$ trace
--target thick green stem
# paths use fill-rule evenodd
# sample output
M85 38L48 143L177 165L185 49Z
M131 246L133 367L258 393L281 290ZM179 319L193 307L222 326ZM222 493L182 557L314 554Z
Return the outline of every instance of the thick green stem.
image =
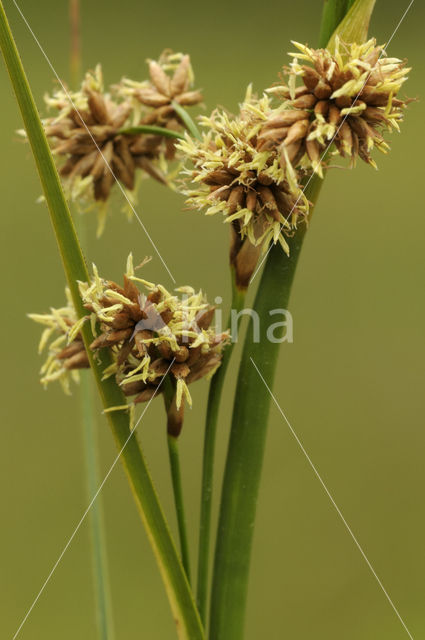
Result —
M221 365L211 380L208 399L204 439L201 496L200 522L198 553L197 604L204 625L207 617L208 582L209 572L209 561L211 537L211 524L213 485L214 462L217 426L222 393L225 378L234 345L235 336L224 351ZM232 322L233 314L239 312L244 306L246 292L237 289L234 279L234 273L232 268L232 303L227 326L232 328ZM239 316L237 324L239 325Z
M132 489L138 509L157 560L177 626L178 635L181 640L201 640L204 636L201 623L185 573L181 564L142 453L134 434L130 436L129 416L126 411L108 412L109 421ZM29 141L31 145L54 229L72 299L79 317L86 315L78 290L78 280L88 281L88 274L72 220L43 128L3 7L0 0L0 45L23 118ZM104 408L126 404L123 394L112 378L102 381L102 371L111 361L103 352L97 362L93 359L89 346L93 338L90 326L87 322L83 327L82 334Z
M242 640L248 584L250 557L257 501L267 429L270 394L259 378L251 360L257 365L271 387L274 376L280 344L276 341L278 332L274 331L274 341L268 334L270 323L270 311L274 309L287 309L290 292L305 234L305 227L301 227L290 241L290 258L286 256L280 246L274 246L270 252L258 289L253 308L260 318L259 339L248 325L236 390L231 432L223 484L216 548L211 603L210 630L210 640ZM306 190L306 196L315 203L322 181L314 176Z
M178 442L178 437L167 433L167 439L171 474L179 536L182 560L183 565L189 582L190 582L190 558L184 502L179 451Z

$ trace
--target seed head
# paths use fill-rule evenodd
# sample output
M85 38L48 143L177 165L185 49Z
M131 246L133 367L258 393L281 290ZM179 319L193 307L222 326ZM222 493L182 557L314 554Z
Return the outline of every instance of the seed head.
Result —
M117 88L118 93L126 98L133 98L141 111L141 117L140 124L156 125L174 130L182 130L183 123L173 107L172 102L174 101L184 107L194 106L202 102L203 98L201 92L193 89L194 78L189 55L165 50L161 55L158 61L148 60L149 72L150 79L139 83L125 77ZM175 154L175 141L167 137L166 144L166 159L172 159Z
M278 147L281 152L281 161L283 165L289 161L293 166L313 170L322 176L322 156L330 141L334 139L337 154L350 158L352 166L358 156L372 166L376 166L370 154L374 147L385 153L390 149L382 134L384 130L398 130L406 102L396 97L410 70L401 59L387 57L382 46L377 46L374 38L363 44L343 44L337 37L335 55L324 49L313 50L304 45L294 42L300 53L290 53L294 59L287 70L289 81L269 89L268 93L282 100L281 105L270 114L259 135L263 149ZM298 77L302 79L302 85L296 86Z
M94 73L88 72L79 91L71 94L72 104L67 94L61 90L45 98L48 106L57 110L59 114L44 121L46 133L50 140L54 154L65 159L59 170L71 199L79 200L84 198L102 203L107 201L116 178L130 192L134 191L136 169L140 168L150 176L162 182L167 182L164 173L159 166L165 167L161 160L166 152L166 144L162 136L152 135L124 135L119 132L123 127L135 124L134 120L139 115L131 101L120 96L113 96L104 90L101 67L97 66ZM100 223L104 221L104 209L100 208Z
M57 309L52 307L49 314L29 314L30 318L36 322L45 326L39 345L39 354L47 348L48 356L40 371L42 384L46 386L54 380L59 380L66 394L70 394L70 379L79 380L78 369L88 367L89 363L80 332L81 322L77 318L69 290L65 290L67 302L65 306Z
M122 287L115 282L101 278L95 266L89 283L80 283L81 298L90 313L93 330L97 326L100 332L89 347L95 352L106 348L110 350L113 362L104 372L105 378L114 375L126 396L135 396L134 403L147 401L155 395L162 380L169 373L176 387L176 406L179 411L184 399L191 405L191 398L188 385L198 379L211 377L221 363L222 351L229 338L228 333L217 333L210 327L215 309L209 305L201 291L196 294L192 287L182 287L176 290L182 297L170 293L161 285L156 285L135 276L132 258L130 254ZM49 347L49 359L43 370L45 383L57 378L62 379L67 370L89 366L80 331L84 319L77 322L75 312L68 306L65 322L63 309L58 322L56 315L30 316L46 325L51 333L42 335L43 346L53 331L59 332L60 342ZM147 293L140 292L136 282L142 284Z
M279 163L279 156L275 149L259 149L259 133L265 122L270 109L268 97L257 100L251 97L249 92L238 117L231 117L225 111L216 110L208 117L201 117L200 122L206 129L200 141L188 138L177 146L193 164L193 169L186 169L185 173L192 185L184 190L188 197L187 204L192 208L205 211L207 215L222 213L238 238L240 245L246 238L253 247L262 247L266 250L270 242L279 242L288 254L288 246L284 236L292 234L300 219L304 220L308 213L308 203L299 186L297 175L290 164L284 170Z

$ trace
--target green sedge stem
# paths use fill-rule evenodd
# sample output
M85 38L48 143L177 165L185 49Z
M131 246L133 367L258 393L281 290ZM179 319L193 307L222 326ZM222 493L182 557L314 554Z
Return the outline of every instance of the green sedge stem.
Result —
M126 128L119 130L119 133L125 135L132 135L145 134L160 135L166 137L181 139L184 139L185 135L177 131L157 126L151 125L139 125L135 126Z
M93 505L89 514L92 548L93 572L95 592L97 626L99 640L114 640L114 626L113 621L106 539L103 510L102 496L99 495ZM86 464L87 489L88 501L92 499L101 483L99 468L99 461L95 414L93 404L93 392L92 381L87 372L83 371L80 376L80 388L79 392L81 405L83 440Z
M172 106L182 121L189 132L194 138L201 139L201 135L195 123L186 110L176 101L172 101Z
M207 615L208 586L209 570L209 561L211 537L211 524L213 485L214 462L217 426L222 393L227 369L230 361L234 344L233 340L224 350L221 365L212 378L210 385L206 418L203 455L199 540L198 553L197 598L197 604L201 619L205 625ZM244 306L246 292L237 289L234 279L234 273L232 268L232 303L227 326L232 327L233 311L239 312Z
M170 467L178 528L181 552L183 566L190 584L190 559L187 529L184 505L183 489L182 484L180 459L179 452L178 439L179 438L167 433L167 439Z
M190 557L184 503L183 487L182 483L178 439L183 423L183 413L184 409L177 410L176 403L176 387L175 382L168 374L163 383L163 392L165 408L167 413L167 441L171 476L179 537L182 561L189 582L190 584Z
M92 565L96 611L96 621L99 640L113 640L115 636L114 629L113 613L106 540L106 532L104 520L102 495L100 493L92 506L88 516L90 529ZM83 446L84 451L87 494L88 502L92 499L101 483L97 435L97 423L95 411L94 387L92 379L87 371L81 371L78 393L80 402ZM77 213L76 218L76 227L83 251L87 253L88 246L87 231L84 217Z
M160 569L177 627L178 637L182 640L202 640L204 636L202 626L184 570L181 564L144 458L134 434L130 437L130 422L128 412L121 410L108 413L109 422L118 448L122 453L122 460L138 509ZM88 281L89 276L61 184L35 103L7 20L2 1L0 0L0 45L21 112L40 178L64 267L67 281L78 317L86 315L78 290L78 281ZM89 346L93 338L90 325L86 322L81 331L104 408L126 405L126 400L118 386L111 377L102 381L102 372L111 361L107 353L100 353L98 361L94 359Z
M113 640L115 636L114 631L113 612L110 582L102 495L99 495L93 505L88 516L91 538L91 550L97 631L99 640ZM101 483L97 434L97 423L94 404L94 389L91 377L85 371L80 373L79 395L82 427L82 436L85 459L85 469L88 503L92 499ZM80 80L82 66L81 61L81 27L80 0L69 0L70 50L70 75L72 88L76 89ZM84 252L87 254L88 246L86 224L82 215L77 214L76 221L77 234Z
M275 371L279 347L278 343L270 341L267 335L269 313L270 309L287 308L292 284L305 233L305 226L289 239L290 253L289 259L279 246L274 246L269 254L258 289L253 308L260 317L260 341L252 332L250 324L247 329L239 372L234 405L231 432L222 491L220 513L217 535L211 604L210 629L210 640L242 640L244 636L244 621L248 583L250 555L257 500L267 428L267 422L270 400L268 391L258 378L258 374L251 361L251 357L270 385ZM309 200L315 202L322 181L315 176L305 192Z

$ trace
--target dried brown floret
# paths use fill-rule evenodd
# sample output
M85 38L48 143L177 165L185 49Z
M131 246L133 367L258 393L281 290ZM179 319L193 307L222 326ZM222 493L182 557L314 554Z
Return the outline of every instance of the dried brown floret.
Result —
M289 83L273 87L268 92L283 100L282 105L270 114L259 135L261 149L279 148L283 165L290 162L294 167L312 168L322 176L322 156L330 142L334 141L337 153L350 159L353 165L357 156L376 167L370 153L374 147L385 153L389 148L382 134L384 130L398 130L406 102L396 97L409 72L402 60L386 57L383 47L376 46L374 38L361 45L354 44L346 45L337 40L335 53L322 49L315 50L298 43L294 43L301 53L290 54L295 58L288 69ZM296 77L302 78L303 85L296 87ZM306 63L300 64L299 59Z
M85 306L101 331L89 347L95 352L105 348L110 350L114 363L104 372L105 376L115 375L117 381L126 396L134 396L134 403L144 402L163 390L160 386L164 377L169 374L176 388L176 405L179 410L184 398L191 404L188 384L204 377L210 377L221 363L222 350L228 339L228 333L217 333L210 327L215 309L209 305L201 292L197 293L189 286L178 289L182 299L168 292L163 286L150 283L135 276L130 255L122 287L114 282L100 278L94 266L93 277L89 283L80 283L81 295ZM59 333L59 339L50 344L48 361L43 368L43 383L56 379L66 380L66 372L89 366L80 333L81 325L84 319L77 322L72 306L45 315L31 316L35 320L47 326L48 335L43 333L43 346L54 332ZM139 291L136 282L142 283L147 291L147 296Z

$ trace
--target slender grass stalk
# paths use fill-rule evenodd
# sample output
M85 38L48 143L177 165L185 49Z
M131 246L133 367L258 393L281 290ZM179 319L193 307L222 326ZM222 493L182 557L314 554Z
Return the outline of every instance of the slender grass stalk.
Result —
M153 125L139 125L137 126L129 127L119 130L119 133L125 135L134 135L146 133L147 134L160 135L166 137L181 139L184 139L185 136L181 132Z
M99 494L89 513L92 553L92 560L96 609L96 618L99 640L113 640L114 632L108 563L102 498ZM89 501L93 498L101 483L99 465L98 445L96 427L96 418L93 405L93 391L92 380L88 372L84 371L80 373L80 387L79 394L81 407L83 440L86 464L87 493Z
M167 441L172 482L179 535L182 561L189 583L190 583L190 558L186 519L185 512L179 450L179 438L171 434L167 434Z
M90 529L92 568L94 586L95 606L97 633L98 640L113 640L115 636L114 631L112 600L111 596L105 527L102 496L99 495L93 505L88 516ZM85 458L85 468L87 497L90 502L101 483L97 434L97 423L94 402L94 389L92 377L83 370L80 374L80 383L78 393L81 417L83 446ZM81 25L80 0L69 0L70 48L70 76L72 88L76 89L80 81L82 67L81 44ZM86 224L83 216L77 214L76 221L76 230L83 250L87 255L88 249L88 244Z
M103 508L103 497L99 495L93 505L88 516L91 536L92 567L98 636L100 640L113 640L115 636L112 601L106 539L106 533ZM94 397L95 391L92 378L87 371L81 371L78 392L81 416L83 445L86 467L86 483L88 502L92 499L101 483L99 456L99 449ZM76 227L83 250L87 253L87 231L85 221L82 215L76 215Z
M222 363L212 379L210 384L206 417L203 454L200 518L198 553L197 596L197 604L201 619L205 625L207 615L208 586L209 570L209 560L211 540L211 527L212 505L214 462L217 427L220 405L226 372L230 361L234 343L233 338L232 341L223 352ZM236 287L233 268L231 269L232 279L232 300L227 327L231 327L232 317L232 310L239 312L244 306L246 292L241 290Z
M177 410L176 401L176 385L168 375L163 382L163 392L165 408L167 413L167 442L174 501L178 528L182 562L187 578L190 584L190 558L184 502L183 488L178 441L183 424L184 408L184 404Z
M182 567L143 455L135 436L131 435L129 417L127 411L114 411L107 414L119 452L123 449L122 460L143 523L160 569L177 627L178 636L182 640L200 640L205 636L186 576ZM78 280L88 281L88 274L72 220L43 128L5 13L2 1L0 0L0 45L21 112L36 163L64 267L65 273L77 314L80 318L86 314L78 290ZM89 347L92 337L90 326L87 322L82 329L82 334L104 408L125 405L125 399L120 389L111 378L102 381L102 370L111 362L106 353L101 353L98 362L94 359Z

